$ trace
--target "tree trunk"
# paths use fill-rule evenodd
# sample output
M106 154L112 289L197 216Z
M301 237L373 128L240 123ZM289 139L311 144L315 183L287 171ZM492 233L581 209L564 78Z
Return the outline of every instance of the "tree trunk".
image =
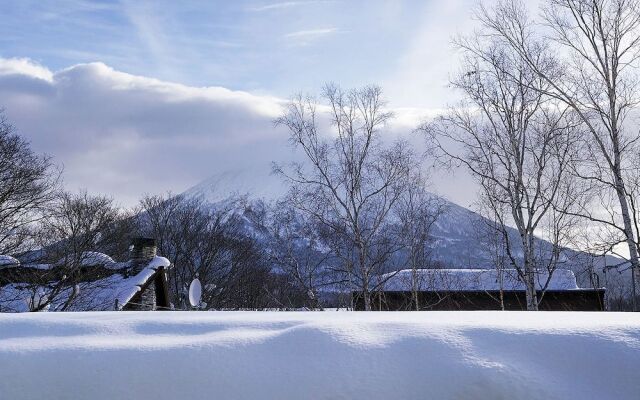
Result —
M504 267L500 266L497 272L498 272L499 282L499 286L500 292L499 290L499 295L501 310L505 312L504 297L504 289L503 272L503 268Z
M531 270L525 272L526 284L526 295L527 311L538 311L537 294L535 284L535 272L532 268Z
M418 294L419 289L418 286L418 280L417 271L414 266L412 273L412 294L414 306L416 311L420 311L419 301Z
M369 292L367 287L365 287L363 291L364 301L364 305L365 311L371 311L371 300Z
M538 311L538 305L536 287L535 270L535 266L533 252L533 234L529 234L526 243L528 244L525 248L525 265L524 267L525 277L526 295L527 311Z
M358 234L357 239L358 251L360 272L363 280L362 285L362 292L364 297L364 301L365 311L371 311L371 301L369 289L369 280L370 278L366 263L366 252L364 243L360 239Z
M633 311L637 311L635 287L640 277L640 272L637 247L636 248L635 236L633 230L633 225L631 220L627 198L626 198L623 180L617 177L618 173L616 173L616 193L620 202L621 212L623 219L625 237L629 252L632 271L632 276L634 292L632 296Z
M417 266L415 246L411 246L411 256L412 278L412 298L414 307L416 311L420 311L419 301L418 294L419 289L418 280L418 275Z

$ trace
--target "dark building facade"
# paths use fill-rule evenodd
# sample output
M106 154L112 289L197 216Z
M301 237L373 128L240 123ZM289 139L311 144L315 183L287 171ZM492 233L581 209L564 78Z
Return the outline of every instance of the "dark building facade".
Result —
M492 310L502 310L500 291L419 291L417 294L419 310L424 311L446 311L465 310L469 311ZM605 289L578 289L576 290L549 290L543 293L538 291L538 296L543 296L538 309L545 311L605 311L604 299ZM372 294L372 306L374 310L385 311L412 311L416 310L413 293L409 291L383 291ZM504 310L519 311L526 310L525 291L502 291ZM364 310L364 300L359 292L353 292L355 310Z
M526 310L525 287L515 270L447 269L434 270L401 271L383 276L384 282L381 290L371 294L372 309L383 311L399 311L422 310L442 311L461 310L477 311L482 310ZM605 311L605 288L578 288L573 272L562 269L551 274L540 272L537 283L538 289L539 309L546 311ZM364 299L361 292L352 292L354 310L364 310Z

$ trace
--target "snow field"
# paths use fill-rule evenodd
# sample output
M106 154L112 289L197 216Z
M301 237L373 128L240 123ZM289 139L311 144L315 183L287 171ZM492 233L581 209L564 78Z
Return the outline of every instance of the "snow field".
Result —
M629 313L495 312L324 312L135 312L0 314L0 399L369 399L640 399L640 316Z

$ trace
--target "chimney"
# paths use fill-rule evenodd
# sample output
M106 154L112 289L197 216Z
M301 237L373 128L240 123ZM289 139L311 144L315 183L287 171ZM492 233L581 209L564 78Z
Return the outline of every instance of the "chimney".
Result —
M149 238L138 237L132 239L132 243L130 249L131 266L135 273L141 271L156 255L157 248L155 239Z

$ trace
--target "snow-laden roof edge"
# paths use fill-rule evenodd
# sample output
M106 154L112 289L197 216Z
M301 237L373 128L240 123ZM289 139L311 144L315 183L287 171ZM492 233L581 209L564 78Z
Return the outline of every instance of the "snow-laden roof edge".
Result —
M525 285L514 268L501 270L493 269L422 269L414 271L410 270L403 270L383 275L381 281L387 280L383 286L383 291L411 291L415 282L417 290L426 291L474 291L485 290L489 291L506 290L525 290ZM546 290L574 290L579 289L575 275L570 269L556 269L549 280L548 271L539 271L536 275L536 288L541 291L549 281Z
M21 262L17 259L11 256L7 255L0 255L0 268L6 267L10 267L19 266Z
M148 265L137 274L123 281L118 288L114 288L116 292L116 297L118 301L118 306L120 310L141 290L144 285L161 267L168 268L172 265L166 257L156 256L147 264Z
M104 310L114 310L117 300L118 310L123 309L132 298L152 279L159 268L171 268L171 263L166 257L155 256L138 272L134 275L129 275L131 265L130 261L114 264L106 268L112 269L113 273L103 278L93 281L80 282L80 289L70 306L69 311ZM23 284L16 282L0 287L0 302L3 306L3 311L20 312L29 311L28 301L32 294L33 290L40 290L37 286ZM65 303L74 292L73 286L69 286L60 291L53 302L51 308L55 310L60 305ZM36 265L32 264L20 267L43 269L54 267L50 264L42 264Z

